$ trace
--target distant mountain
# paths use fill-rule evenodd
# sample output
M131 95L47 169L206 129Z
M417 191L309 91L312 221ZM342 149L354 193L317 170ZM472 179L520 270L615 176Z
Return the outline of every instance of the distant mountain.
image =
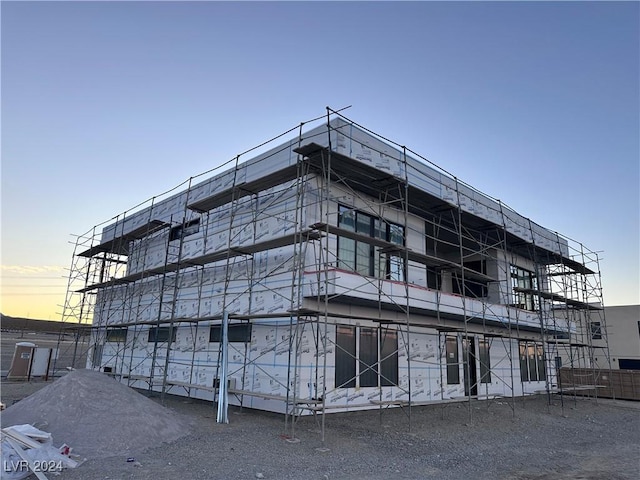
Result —
M0 328L4 331L22 331L54 333L59 333L62 328L68 329L72 324L63 322L33 319L18 317L12 317L4 314L0 314Z

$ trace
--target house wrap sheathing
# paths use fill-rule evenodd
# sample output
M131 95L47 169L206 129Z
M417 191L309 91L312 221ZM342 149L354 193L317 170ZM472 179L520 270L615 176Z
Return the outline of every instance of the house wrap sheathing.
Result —
M291 139L252 158L240 155L212 173L190 179L172 192L155 198L82 236L77 243L65 314L69 321L92 324L87 368L99 369L134 387L217 401L222 394L230 404L294 415L425 404L459 399L509 397L554 390L562 357L579 366L591 365L593 357L589 338L580 327L602 316L598 257L582 245L548 230L427 161L409 149L387 141L329 109L327 119L309 130L306 123L289 133Z

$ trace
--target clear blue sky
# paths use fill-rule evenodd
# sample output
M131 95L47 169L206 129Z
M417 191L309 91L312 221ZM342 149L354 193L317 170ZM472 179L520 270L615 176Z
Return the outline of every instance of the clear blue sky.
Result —
M606 304L639 304L640 184L639 161L639 3L250 3L6 2L2 2L2 309L4 313L54 319L63 300L65 269L71 264L73 233L77 234L303 121L324 113L324 107L353 105L347 115L360 123L411 148L542 225L580 241L592 250L601 251Z

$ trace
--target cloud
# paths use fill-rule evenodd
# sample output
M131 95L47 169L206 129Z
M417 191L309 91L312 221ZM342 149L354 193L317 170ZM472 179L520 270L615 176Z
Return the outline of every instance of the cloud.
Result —
M0 268L3 273L10 273L22 275L40 274L47 273L66 273L66 268L61 266L49 265L32 266L28 265L0 265Z

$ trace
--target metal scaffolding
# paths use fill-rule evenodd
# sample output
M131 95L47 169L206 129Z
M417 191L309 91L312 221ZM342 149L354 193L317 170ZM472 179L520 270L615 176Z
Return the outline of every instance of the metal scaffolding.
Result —
M586 391L596 396L602 377L585 378L579 385L560 385L558 371L561 366L611 368L607 348L602 362L595 360L593 336L606 334L598 255L577 242L542 228L406 147L364 128L328 107L325 115L299 125L212 170L192 178L76 238L63 317L68 325L91 330L90 343L75 342L74 360L83 350L91 368L99 369L134 387L216 401L219 421L226 421L227 403L283 412L288 440L296 441L295 424L300 415L319 415L323 442L327 412L334 411L399 407L406 412L410 429L414 406L465 401L472 421L472 401L508 398L515 414L516 398L543 392L548 396ZM279 147L274 144L294 132L298 135ZM249 167L264 172L251 177ZM349 368L338 371L338 359ZM268 168L281 161L282 168Z

